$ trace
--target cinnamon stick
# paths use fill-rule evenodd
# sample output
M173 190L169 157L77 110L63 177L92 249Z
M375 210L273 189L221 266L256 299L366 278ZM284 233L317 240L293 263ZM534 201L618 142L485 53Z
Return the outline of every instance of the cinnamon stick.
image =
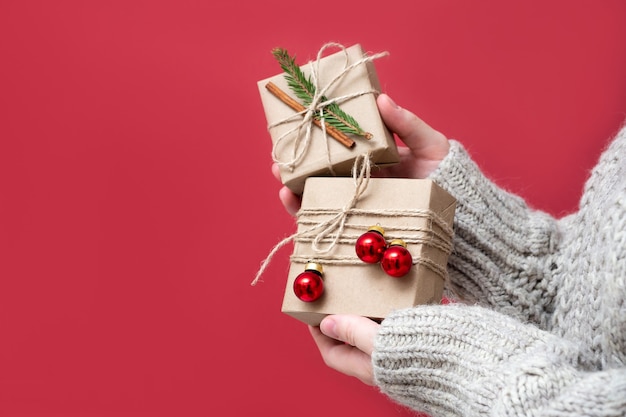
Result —
M272 82L268 82L265 87L269 91L275 96L294 110L298 112L304 111L306 108L287 94ZM326 124L325 128L328 134L348 148L354 147L354 141L345 134L332 126ZM321 122L319 119L313 118L313 123L317 126L321 128Z

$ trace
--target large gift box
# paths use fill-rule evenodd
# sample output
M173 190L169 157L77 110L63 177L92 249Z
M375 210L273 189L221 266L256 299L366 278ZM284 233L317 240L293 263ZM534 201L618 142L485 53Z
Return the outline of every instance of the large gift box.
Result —
M424 304L440 302L446 277L446 266L452 243L452 224L456 203L453 197L431 180L387 178L370 178L364 192L350 205L355 193L355 178L311 177L306 182L302 198L302 206L298 216L298 226L281 311L314 327L328 314L355 314L381 321L392 310ZM382 227L386 240L403 239L414 263L407 274L401 277L393 277L384 272L379 263L365 263L356 256L355 245L357 238L372 226ZM323 293L316 301L303 301L294 294L294 281L311 262L322 266Z
M339 100L337 104L346 113L357 121L363 131L367 132L369 139L355 135L348 135L353 144L347 146L324 133L318 125L312 125L313 118L306 127L304 114L300 114L270 91L269 86L274 86L287 95L294 101L298 101L288 84L284 72L258 82L259 91L273 145L273 159L280 164L281 182L297 194L301 194L307 178L313 176L349 176L355 159L359 155L370 153L372 162L378 166L387 166L399 162L396 144L392 134L383 123L376 104L376 96L380 89L378 78L372 61L358 44L299 67L304 75L310 78L313 72L312 82L317 83L318 91L325 91L324 97L330 100Z

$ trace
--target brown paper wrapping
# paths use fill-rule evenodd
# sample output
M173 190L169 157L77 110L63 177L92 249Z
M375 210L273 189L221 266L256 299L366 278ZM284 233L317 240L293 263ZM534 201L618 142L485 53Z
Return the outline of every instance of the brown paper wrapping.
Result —
M319 254L314 251L310 239L296 239L282 305L282 312L313 326L319 325L322 318L329 314L355 314L381 321L392 310L441 301L449 249L442 249L438 237L447 235L450 240L456 202L453 197L431 180L384 178L371 178L365 192L357 202L355 213L348 216L342 238L327 254ZM373 225L379 225L385 229L385 238L389 241L394 238L404 239L415 263L408 275L400 278L393 278L384 273L379 264L365 264L356 257L354 246L357 237ZM327 178L313 177L306 180L302 203L302 210L325 209L340 210L354 194L354 180L350 178ZM324 293L320 299L309 303L300 300L293 294L293 283L297 275L303 272L306 260L322 263L324 270ZM423 211L431 214L426 216L396 215L404 210L411 212ZM315 222L322 222L334 214L307 216ZM312 226L303 223L300 216L297 233L302 233ZM337 260L353 258L346 264ZM438 226L435 218L442 222L444 227ZM381 212L396 213L392 217ZM407 243L412 240L422 243Z
M371 161L378 166L387 166L397 163L399 159L395 142L393 136L383 123L377 108L375 94L366 94L340 103L340 107L355 119L365 131L374 135L370 140L356 136L349 135L356 142L353 147L347 148L329 136L325 138L321 129L313 125L311 140L303 159L292 169L282 166L280 173L282 183L298 195L302 193L305 180L311 176L328 176L333 174L337 176L349 176L355 159L359 155L371 152ZM373 63L369 61L350 70L326 95L330 99L359 92L375 90L380 91L378 78ZM295 97L287 85L283 72L270 78L259 81L258 86L267 121L269 126L293 116L296 112L266 90L266 84L271 81L289 95ZM300 123L303 118L299 119L270 128L270 135L275 148L276 159L283 163L293 161L297 133L290 134L277 144L279 138ZM343 70L346 61L344 53L340 51L321 59L319 63L319 79L321 87L327 85L331 79ZM345 49L348 55L348 65L358 61L364 57L363 49L358 44ZM311 63L300 67L308 77L311 72Z

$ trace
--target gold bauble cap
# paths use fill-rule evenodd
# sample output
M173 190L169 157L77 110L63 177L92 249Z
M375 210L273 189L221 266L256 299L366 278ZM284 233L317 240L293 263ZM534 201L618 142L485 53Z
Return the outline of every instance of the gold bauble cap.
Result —
M308 262L305 266L305 270L309 270L319 272L317 273L323 274L323 268L321 264L314 262Z
M368 231L374 231L379 233L384 236L384 230L381 226L375 225L368 228Z
M402 246L406 248L407 246L405 242L401 239L394 239L390 241L389 246Z

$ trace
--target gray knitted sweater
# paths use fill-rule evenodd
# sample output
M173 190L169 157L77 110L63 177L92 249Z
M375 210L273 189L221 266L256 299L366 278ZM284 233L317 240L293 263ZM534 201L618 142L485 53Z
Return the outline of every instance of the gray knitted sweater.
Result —
M587 181L578 212L557 220L544 213L530 209L523 200L499 188L485 177L458 142L451 141L451 151L431 177L457 198L454 249L449 261L450 282L448 288L459 301L446 305L424 306L397 311L384 320L376 339L372 358L375 380L382 391L398 402L433 416L625 416L626 411L626 133L625 127L605 151Z

